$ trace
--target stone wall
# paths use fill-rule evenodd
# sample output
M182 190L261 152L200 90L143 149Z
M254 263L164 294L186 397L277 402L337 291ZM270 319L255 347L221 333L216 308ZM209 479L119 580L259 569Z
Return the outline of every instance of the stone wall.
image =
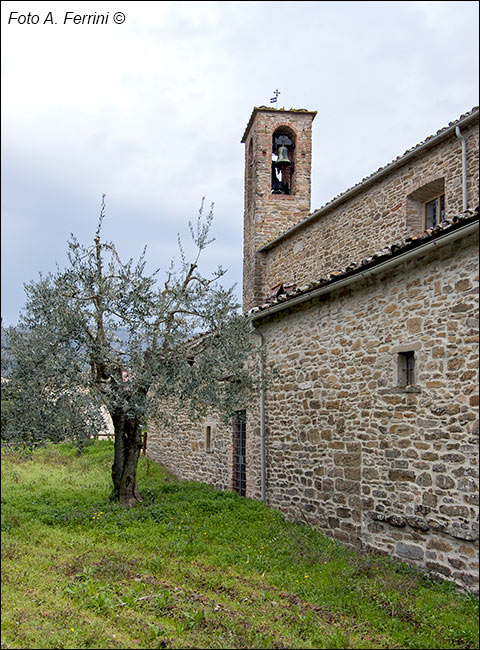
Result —
M204 482L222 490L235 490L235 461L234 452L235 422L226 422L216 414L212 413L197 420L191 420L185 411L178 407L175 411L175 418L166 424L161 424L150 421L148 427L148 443L147 452L148 456L159 463L180 479ZM251 430L247 430L246 465L247 469L246 480L246 495L256 498L260 498L260 462L258 417L254 417ZM258 407L255 403L249 411L251 418L257 411ZM210 440L210 447L207 446L207 436ZM209 436L206 427L210 427ZM174 413L170 407L169 412Z
M347 544L373 548L417 564L474 590L478 589L478 349L478 269L477 244L469 236L395 268L386 275L363 280L337 292L257 321L266 341L268 359L274 361L278 371L267 394L267 504L283 511L290 518L307 522ZM398 373L399 354L411 351L415 357L415 383L410 386L399 386ZM251 431L257 422L256 415L248 425Z
M254 111L242 142L245 142L245 184L244 245L243 303L245 311L258 304L262 283L263 258L255 253L263 245L308 216L310 209L311 185L312 127L315 113L307 111L289 111L261 108ZM291 154L295 159L295 169L291 195L271 194L272 164L272 134L280 127L287 128L294 135L296 142L295 150Z
M462 213L461 141L453 134L444 141L427 149L422 149L418 156L363 189L343 202L324 209L319 217L310 221L262 253L257 253L262 262L262 279L258 294L264 299L271 294L272 288L280 284L301 286L344 268L392 244L425 229L422 216L423 202L437 194L445 193L446 219ZM473 210L478 204L479 163L478 158L478 122L470 122L468 126L462 127L462 133L466 139L468 180L467 184L468 206Z
M175 419L165 424L149 422L148 429L148 456L159 462L176 476L182 479L208 483L219 489L225 490L232 489L232 427L223 423L219 417L203 417L197 421L190 419L186 413L179 407L176 411ZM207 427L210 427L210 447L207 449Z
M277 368L266 398L267 450L267 503L294 520L305 521L346 544L382 551L445 576L476 592L478 588L478 248L470 235L403 263L383 275L377 275L255 322L265 338L268 358ZM257 249L306 217L310 194L311 124L314 113L292 111L293 118L270 109L254 113L246 131L244 307L248 309L266 297L275 284L307 285L424 229L420 206L433 193L445 193L447 218L462 212L461 143L455 135L422 150L413 158L340 202L336 202L261 253ZM221 489L233 489L233 427L212 416L194 425L179 410L176 427L149 427L149 454L181 478L207 482ZM271 134L283 122L305 138L297 140L298 195L270 195ZM259 407L257 403L247 410L247 497L261 498ZM478 124L471 122L461 130L467 140L468 193L469 209L478 205ZM401 386L398 368L407 352L415 359L415 383ZM206 427L211 426L211 447L206 450Z

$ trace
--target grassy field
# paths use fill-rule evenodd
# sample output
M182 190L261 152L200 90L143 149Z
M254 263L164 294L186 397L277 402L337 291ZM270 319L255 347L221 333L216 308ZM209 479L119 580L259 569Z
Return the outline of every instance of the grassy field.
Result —
M48 447L27 458L13 452L2 454L2 648L465 648L478 648L478 600L455 592L450 584L434 584L404 565L378 557L355 554L307 527L287 523L279 513L267 509L263 504L199 484L173 480L154 463L141 458L138 482L146 504L127 511L108 501L112 444L98 441L78 457L71 446Z

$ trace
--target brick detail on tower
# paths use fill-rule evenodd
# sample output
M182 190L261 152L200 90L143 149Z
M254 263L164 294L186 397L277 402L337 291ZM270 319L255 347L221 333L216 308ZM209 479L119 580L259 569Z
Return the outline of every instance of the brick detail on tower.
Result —
M303 109L275 109L262 106L254 108L242 140L245 145L244 245L243 292L243 308L245 312L262 303L266 296L262 295L264 256L259 250L266 243L274 239L309 215L311 195L312 125L316 112ZM272 136L279 129L283 129L294 137L294 173L291 183L290 194L272 194Z

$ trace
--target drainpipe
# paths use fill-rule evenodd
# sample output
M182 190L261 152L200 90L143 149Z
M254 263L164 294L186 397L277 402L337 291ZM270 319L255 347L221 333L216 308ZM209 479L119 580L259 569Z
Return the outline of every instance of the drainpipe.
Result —
M265 360L264 356L265 350L265 340L262 332L255 328L252 321L250 323L252 332L260 336L261 379L260 396L260 430L261 446L260 450L261 470L261 500L266 503L266 465L265 442L265 388L264 384L265 376Z
M462 186L463 208L463 212L467 212L467 190L466 167L466 142L464 137L461 133L460 128L457 126L455 130L457 137L461 140L462 144Z

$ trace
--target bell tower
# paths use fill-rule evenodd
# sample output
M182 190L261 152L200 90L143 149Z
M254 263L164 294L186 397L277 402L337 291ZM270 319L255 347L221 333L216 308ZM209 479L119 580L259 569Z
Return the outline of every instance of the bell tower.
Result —
M244 313L263 302L269 293L264 288L263 271L265 253L259 252L260 248L308 216L310 212L311 186L312 123L316 113L305 109L279 109L262 106L254 108L241 142L245 144L244 242L243 295L243 307Z

